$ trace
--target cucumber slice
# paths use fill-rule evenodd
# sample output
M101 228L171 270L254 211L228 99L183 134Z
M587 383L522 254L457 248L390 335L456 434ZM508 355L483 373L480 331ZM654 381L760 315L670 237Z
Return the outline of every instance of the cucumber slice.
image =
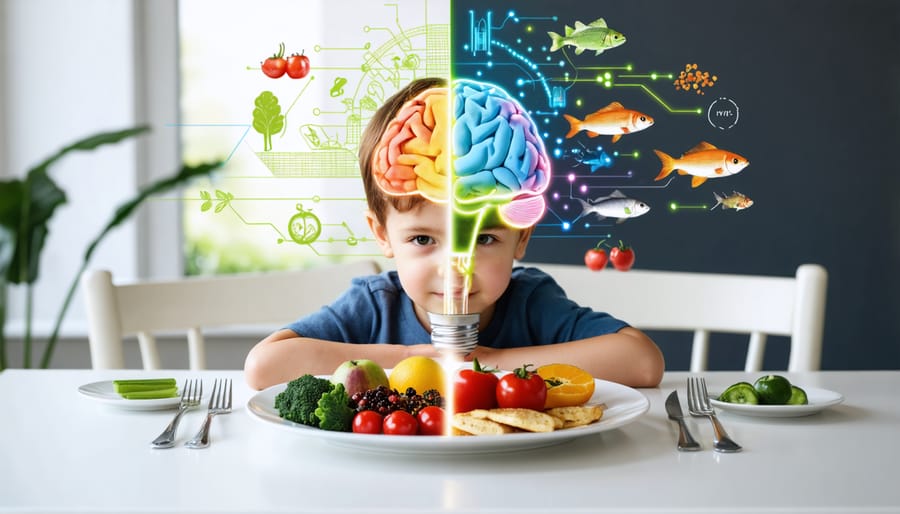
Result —
M740 382L730 386L719 396L718 400L723 402L739 404L748 404L755 405L759 404L759 398L755 390L753 385L747 382Z
M148 391L178 387L174 378L163 378L161 379L145 379L123 380L113 380L114 392L121 394L143 391Z
M791 388L791 395L787 403L789 405L808 405L808 399L806 394L804 390L796 386L792 385Z
M121 393L122 397L129 400L138 400L157 399L168 398L177 396L177 387L173 387L169 388L157 389L150 390L136 391Z

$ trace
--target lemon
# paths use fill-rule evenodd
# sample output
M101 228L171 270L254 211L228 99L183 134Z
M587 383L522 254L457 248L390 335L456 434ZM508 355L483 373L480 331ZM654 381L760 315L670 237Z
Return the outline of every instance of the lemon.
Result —
M439 363L433 359L423 356L413 356L402 360L393 368L389 376L389 383L391 388L403 393L412 386L419 395L431 389L437 390L443 397L446 391L445 382L445 375L443 369Z

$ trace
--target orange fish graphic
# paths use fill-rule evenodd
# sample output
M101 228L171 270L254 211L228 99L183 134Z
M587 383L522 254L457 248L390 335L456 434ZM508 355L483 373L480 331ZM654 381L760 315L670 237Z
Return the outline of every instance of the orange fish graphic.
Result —
M691 186L696 188L710 178L716 178L736 174L749 165L749 160L735 153L719 149L713 145L704 141L686 152L681 158L677 159L659 150L653 150L662 162L662 169L655 179L657 181L661 180L668 176L672 171L677 170L680 175L693 175Z
M633 133L650 127L654 122L653 118L635 110L626 109L620 102L614 102L586 116L584 120L580 120L572 116L564 114L565 119L570 123L570 129L565 138L571 138L584 129L591 138L600 135L612 135L612 143L617 142L623 134Z

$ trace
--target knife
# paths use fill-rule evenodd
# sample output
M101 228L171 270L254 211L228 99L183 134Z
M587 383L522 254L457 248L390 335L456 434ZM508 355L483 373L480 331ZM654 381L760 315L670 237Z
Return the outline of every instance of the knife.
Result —
M676 389L666 398L665 406L669 419L676 421L679 427L679 437L677 447L678 451L695 451L700 450L700 446L692 436L689 431L684 421L684 417Z

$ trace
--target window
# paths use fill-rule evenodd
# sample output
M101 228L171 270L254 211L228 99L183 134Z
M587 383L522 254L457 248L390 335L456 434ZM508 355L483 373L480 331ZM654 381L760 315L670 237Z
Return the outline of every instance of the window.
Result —
M362 129L384 100L414 78L449 75L449 5L445 2L402 1L382 4L367 0L298 2L287 0L261 5L242 1L192 0L179 3L181 123L182 154L187 162L226 158L225 168L210 180L183 192L182 202L186 274L207 274L313 266L339 260L382 255L372 239L364 216L366 205L356 156ZM311 71L299 79L286 74L273 78L264 74L261 64L273 54L289 58L296 53L308 58Z

